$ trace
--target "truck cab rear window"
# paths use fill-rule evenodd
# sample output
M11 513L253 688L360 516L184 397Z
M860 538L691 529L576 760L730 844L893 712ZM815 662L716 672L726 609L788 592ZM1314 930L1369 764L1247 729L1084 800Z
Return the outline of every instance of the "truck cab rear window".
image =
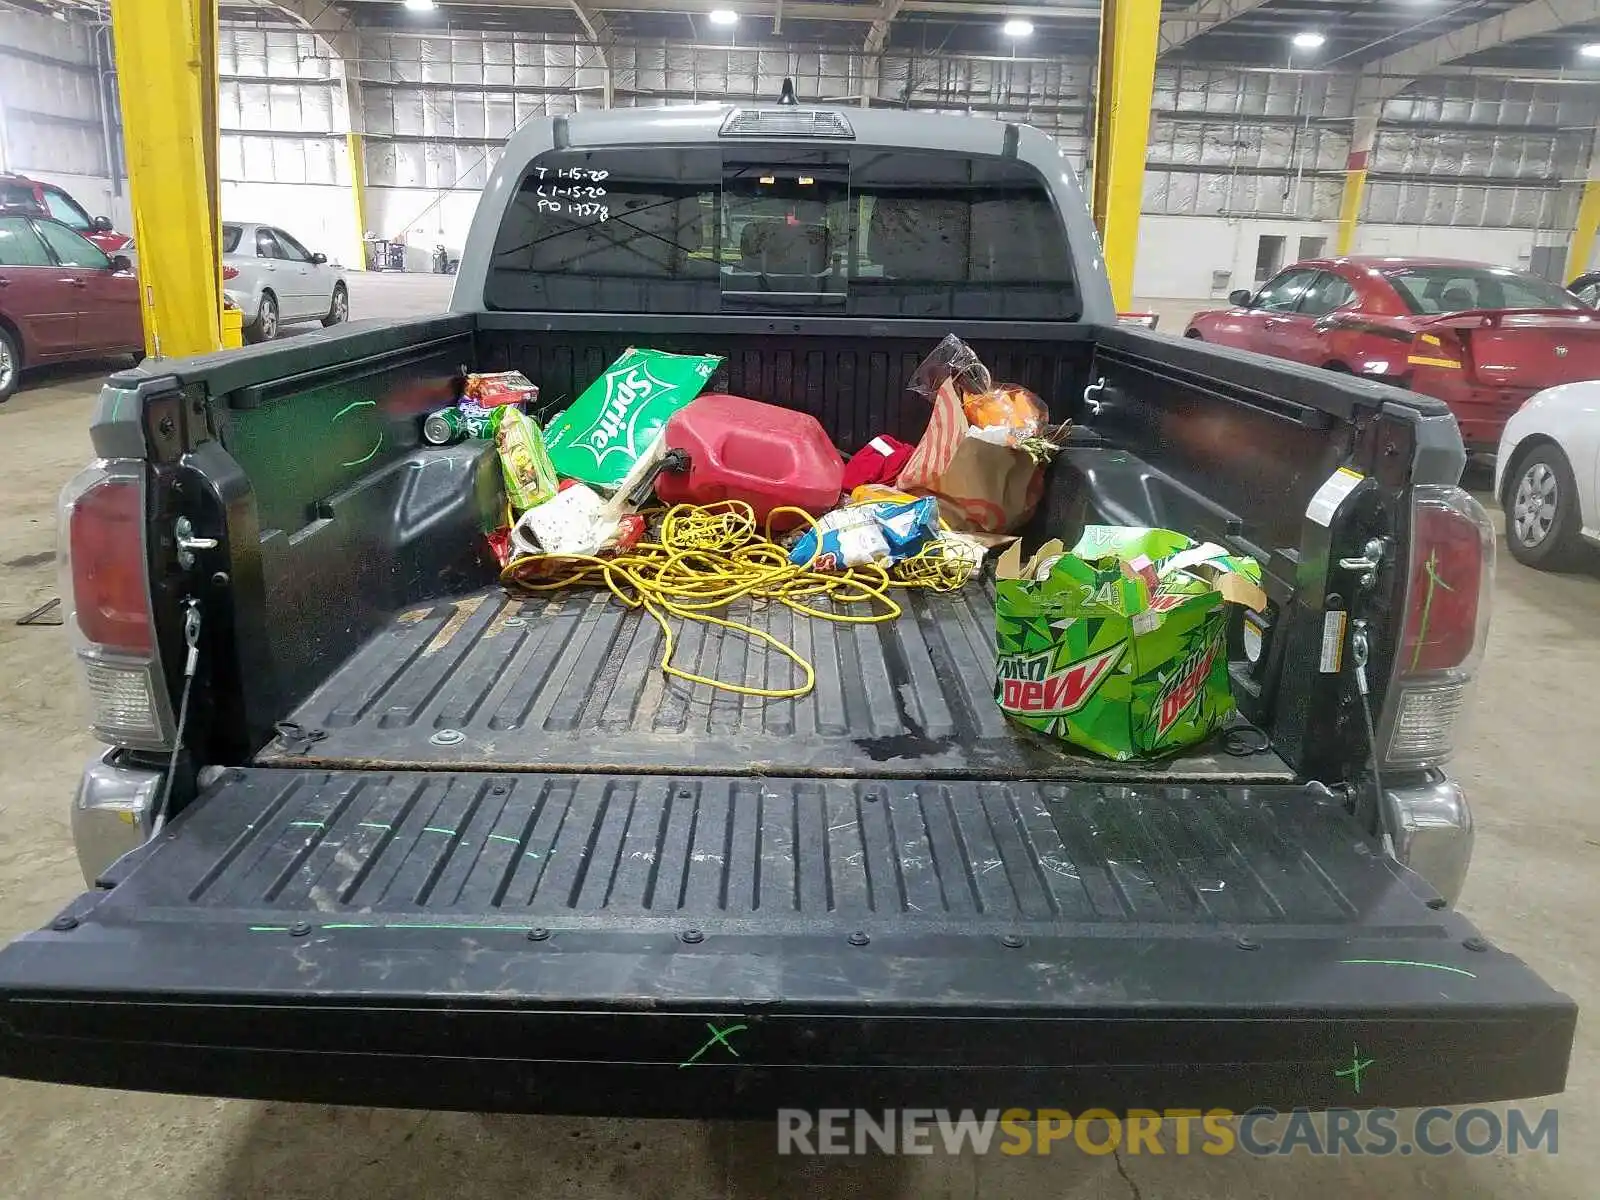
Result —
M1080 308L1063 227L1044 182L1025 164L997 158L870 149L828 150L733 146L690 150L643 148L549 153L532 163L501 225L486 285L487 308L517 311L693 313L745 312L928 318L1055 320L1077 318Z

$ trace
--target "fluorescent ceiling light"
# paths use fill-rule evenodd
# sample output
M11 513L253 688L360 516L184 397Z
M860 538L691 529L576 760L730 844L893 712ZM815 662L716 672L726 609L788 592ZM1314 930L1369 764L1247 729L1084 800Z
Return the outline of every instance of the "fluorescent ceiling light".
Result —
M436 8L435 0L404 0L404 7L409 10L414 11L432 11Z
M1294 35L1291 42L1295 48L1306 50L1317 49L1324 45L1326 40L1325 36L1319 32L1313 31L1304 31Z
M1596 59L1600 59L1600 42L1584 44L1580 48L1580 55L1585 58Z
M709 12L709 19L714 25L731 26L736 25L740 17L736 12L726 9L717 9Z
M1033 33L1034 27L1030 21L1019 19L1012 19L1005 22L1002 31L1005 36L1013 38L1027 38Z

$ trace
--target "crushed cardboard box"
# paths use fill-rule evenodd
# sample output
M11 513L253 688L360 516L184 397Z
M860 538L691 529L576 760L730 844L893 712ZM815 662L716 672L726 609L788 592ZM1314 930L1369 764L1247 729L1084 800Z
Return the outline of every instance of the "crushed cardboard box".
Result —
M1226 604L1262 611L1267 603L1257 562L1212 543L1198 545L1181 533L1161 529L1089 526L1070 552L1055 539L1024 561L1020 542L1009 546L996 563L997 704L1017 722L1116 760L1159 756L1201 741L1221 726L1234 709L1226 653Z

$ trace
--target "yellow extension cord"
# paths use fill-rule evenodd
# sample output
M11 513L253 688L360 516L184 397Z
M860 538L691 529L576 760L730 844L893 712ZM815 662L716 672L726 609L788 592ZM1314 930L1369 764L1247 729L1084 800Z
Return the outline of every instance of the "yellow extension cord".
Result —
M664 643L660 669L669 676L743 695L777 698L804 696L815 687L815 668L792 647L761 629L714 614L742 597L779 602L802 615L829 621L860 624L894 620L904 611L887 592L892 586L954 591L968 582L977 564L936 542L888 570L873 564L830 573L792 564L785 549L771 538L772 517L788 513L815 527L811 515L794 507L775 508L760 535L751 506L741 501L724 501L705 506L679 504L663 515L659 542L641 542L628 553L611 558L569 555L525 555L512 559L501 572L500 581L510 592L551 592L586 583L603 583L625 606L646 610L663 631ZM665 614L714 624L762 641L792 661L803 673L804 685L782 689L753 687L701 676L672 665L676 639ZM837 606L867 604L867 613L820 610L807 602L823 597Z

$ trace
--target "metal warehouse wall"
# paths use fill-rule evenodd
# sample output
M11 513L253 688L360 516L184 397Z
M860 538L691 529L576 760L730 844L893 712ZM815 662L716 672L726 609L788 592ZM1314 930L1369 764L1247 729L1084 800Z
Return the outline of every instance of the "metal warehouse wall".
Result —
M0 168L61 184L95 216L104 213L125 224L129 215L125 201L112 185L106 134L102 122L93 28L12 9L0 9Z
M1216 270L1241 280L1252 271L1258 232L1288 221L1302 237L1332 234L1353 120L1356 81L1349 75L1164 67L1158 70L1144 207L1153 216L1204 220L1151 225L1151 253L1141 254L1140 290L1148 294L1207 294ZM435 241L459 248L480 190L507 134L530 117L601 106L607 72L594 48L566 39L499 33L409 34L368 31L361 36L356 72L365 111L369 217L376 233L407 236L420 266ZM1463 228L1502 231L1476 243L1504 261L1526 261L1533 238L1562 237L1571 224L1600 109L1594 90L1454 75L1424 80L1385 107L1366 200L1364 241L1409 251L1418 240L1382 228L1423 226L1420 249L1452 241ZM632 42L612 46L607 55L614 101L618 106L774 97L784 76L795 77L801 97L853 103L867 90L916 109L985 114L1035 124L1055 136L1081 168L1088 143L1092 62L888 53L876 64L858 50L784 46L732 47L672 42ZM327 202L327 191L348 182L341 133L348 127L335 65L313 35L282 29L225 26L222 47L225 205L295 225L331 249L347 245L348 208ZM1165 241L1188 246L1189 254L1155 259ZM1217 246L1216 262L1200 262L1192 247Z
M1138 288L1145 295L1205 295L1222 274L1249 283L1260 236L1331 236L1354 111L1353 76L1162 66L1156 82ZM1386 105L1372 164L1358 249L1477 253L1506 262L1527 262L1531 246L1564 242L1600 121L1596 90L1461 74L1423 80ZM565 39L501 33L412 34L366 31L354 64L365 114L369 220L374 232L408 237L419 268L437 241L458 251L486 176L508 132L530 117L601 105L607 74L594 48ZM783 77L793 77L802 96L854 104L865 90L917 109L981 114L1034 124L1055 136L1081 168L1089 141L1092 62L887 52L878 62L854 49L630 42L607 52L614 103L622 106L775 97ZM225 215L275 220L336 257L355 241L344 133L350 127L337 65L318 37L291 28L224 25L220 41L223 206ZM65 183L89 207L126 221L126 207L109 178L92 28L5 9L0 12L0 164Z
M1487 77L1450 76L1419 80L1404 95L1386 103L1373 155L1364 220L1378 223L1535 229L1570 229L1600 110L1596 90ZM1323 221L1335 220L1354 115L1354 76L1220 70L1188 67L1159 70L1145 190L1145 211L1164 215L1239 216L1281 215Z

